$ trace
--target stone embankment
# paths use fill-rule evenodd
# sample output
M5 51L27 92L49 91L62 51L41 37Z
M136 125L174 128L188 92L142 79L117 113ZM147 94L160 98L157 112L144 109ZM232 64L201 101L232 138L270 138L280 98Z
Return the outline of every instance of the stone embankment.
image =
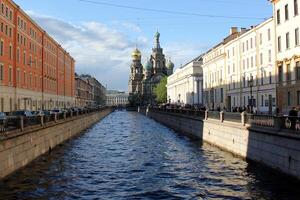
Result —
M300 134L276 128L276 124L270 123L270 119L262 120L261 122L268 126L257 126L250 123L246 123L246 120L241 117L237 121L237 117L231 117L233 120L226 120L226 113L224 121L224 115L220 114L220 117L216 115L210 117L205 114L185 114L160 111L154 109L150 110L140 109L140 112L169 127L179 132L184 133L202 140L243 158L258 162L277 170L300 179Z
M6 132L4 133L0 133L0 179L4 178L17 170L25 166L32 161L41 155L50 151L56 146L73 137L79 134L83 131L99 121L112 112L113 108L106 108L101 110L89 113L84 113L80 115L75 115L68 118L65 118L48 123L42 123L38 125L28 127Z

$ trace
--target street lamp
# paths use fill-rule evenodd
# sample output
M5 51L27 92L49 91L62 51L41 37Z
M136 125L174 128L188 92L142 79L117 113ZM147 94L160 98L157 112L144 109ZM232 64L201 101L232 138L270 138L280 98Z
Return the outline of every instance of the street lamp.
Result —
M252 95L253 91L252 92L253 84L253 76L251 76L249 82L248 80L248 84L250 87L250 97L251 95L250 104L250 112L253 113L253 93Z
M194 107L194 91L191 93L192 97L192 103Z

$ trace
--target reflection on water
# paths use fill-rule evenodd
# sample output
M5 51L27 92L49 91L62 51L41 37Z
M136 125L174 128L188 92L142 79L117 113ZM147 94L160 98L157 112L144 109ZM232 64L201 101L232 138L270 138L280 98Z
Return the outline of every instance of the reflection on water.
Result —
M266 168L248 163L216 148L198 141L193 141L137 113L118 111L108 116L81 136L54 149L51 155L45 155L31 164L0 183L0 199L129 199L273 199L300 199L300 183L273 172Z

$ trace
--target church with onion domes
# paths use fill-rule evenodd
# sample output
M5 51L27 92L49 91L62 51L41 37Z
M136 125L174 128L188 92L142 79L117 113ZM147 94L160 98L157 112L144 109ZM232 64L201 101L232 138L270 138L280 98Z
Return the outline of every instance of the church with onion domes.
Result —
M166 60L163 50L160 45L160 33L157 31L154 37L154 45L152 49L152 53L143 66L142 61L142 54L137 48L131 53L132 61L128 87L130 98L135 97L138 104L145 105L155 103L155 95L153 89L164 77L169 76L173 74L174 65L170 59Z

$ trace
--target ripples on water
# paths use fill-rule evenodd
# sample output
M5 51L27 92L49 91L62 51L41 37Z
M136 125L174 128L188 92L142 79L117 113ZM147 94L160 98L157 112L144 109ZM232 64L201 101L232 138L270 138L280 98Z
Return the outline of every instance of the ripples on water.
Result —
M113 113L91 128L84 134L54 149L51 155L43 156L22 170L0 183L0 199L123 199L300 199L300 186L299 182L284 177L263 167L248 163L216 148L198 141L193 141L137 113L118 111Z

